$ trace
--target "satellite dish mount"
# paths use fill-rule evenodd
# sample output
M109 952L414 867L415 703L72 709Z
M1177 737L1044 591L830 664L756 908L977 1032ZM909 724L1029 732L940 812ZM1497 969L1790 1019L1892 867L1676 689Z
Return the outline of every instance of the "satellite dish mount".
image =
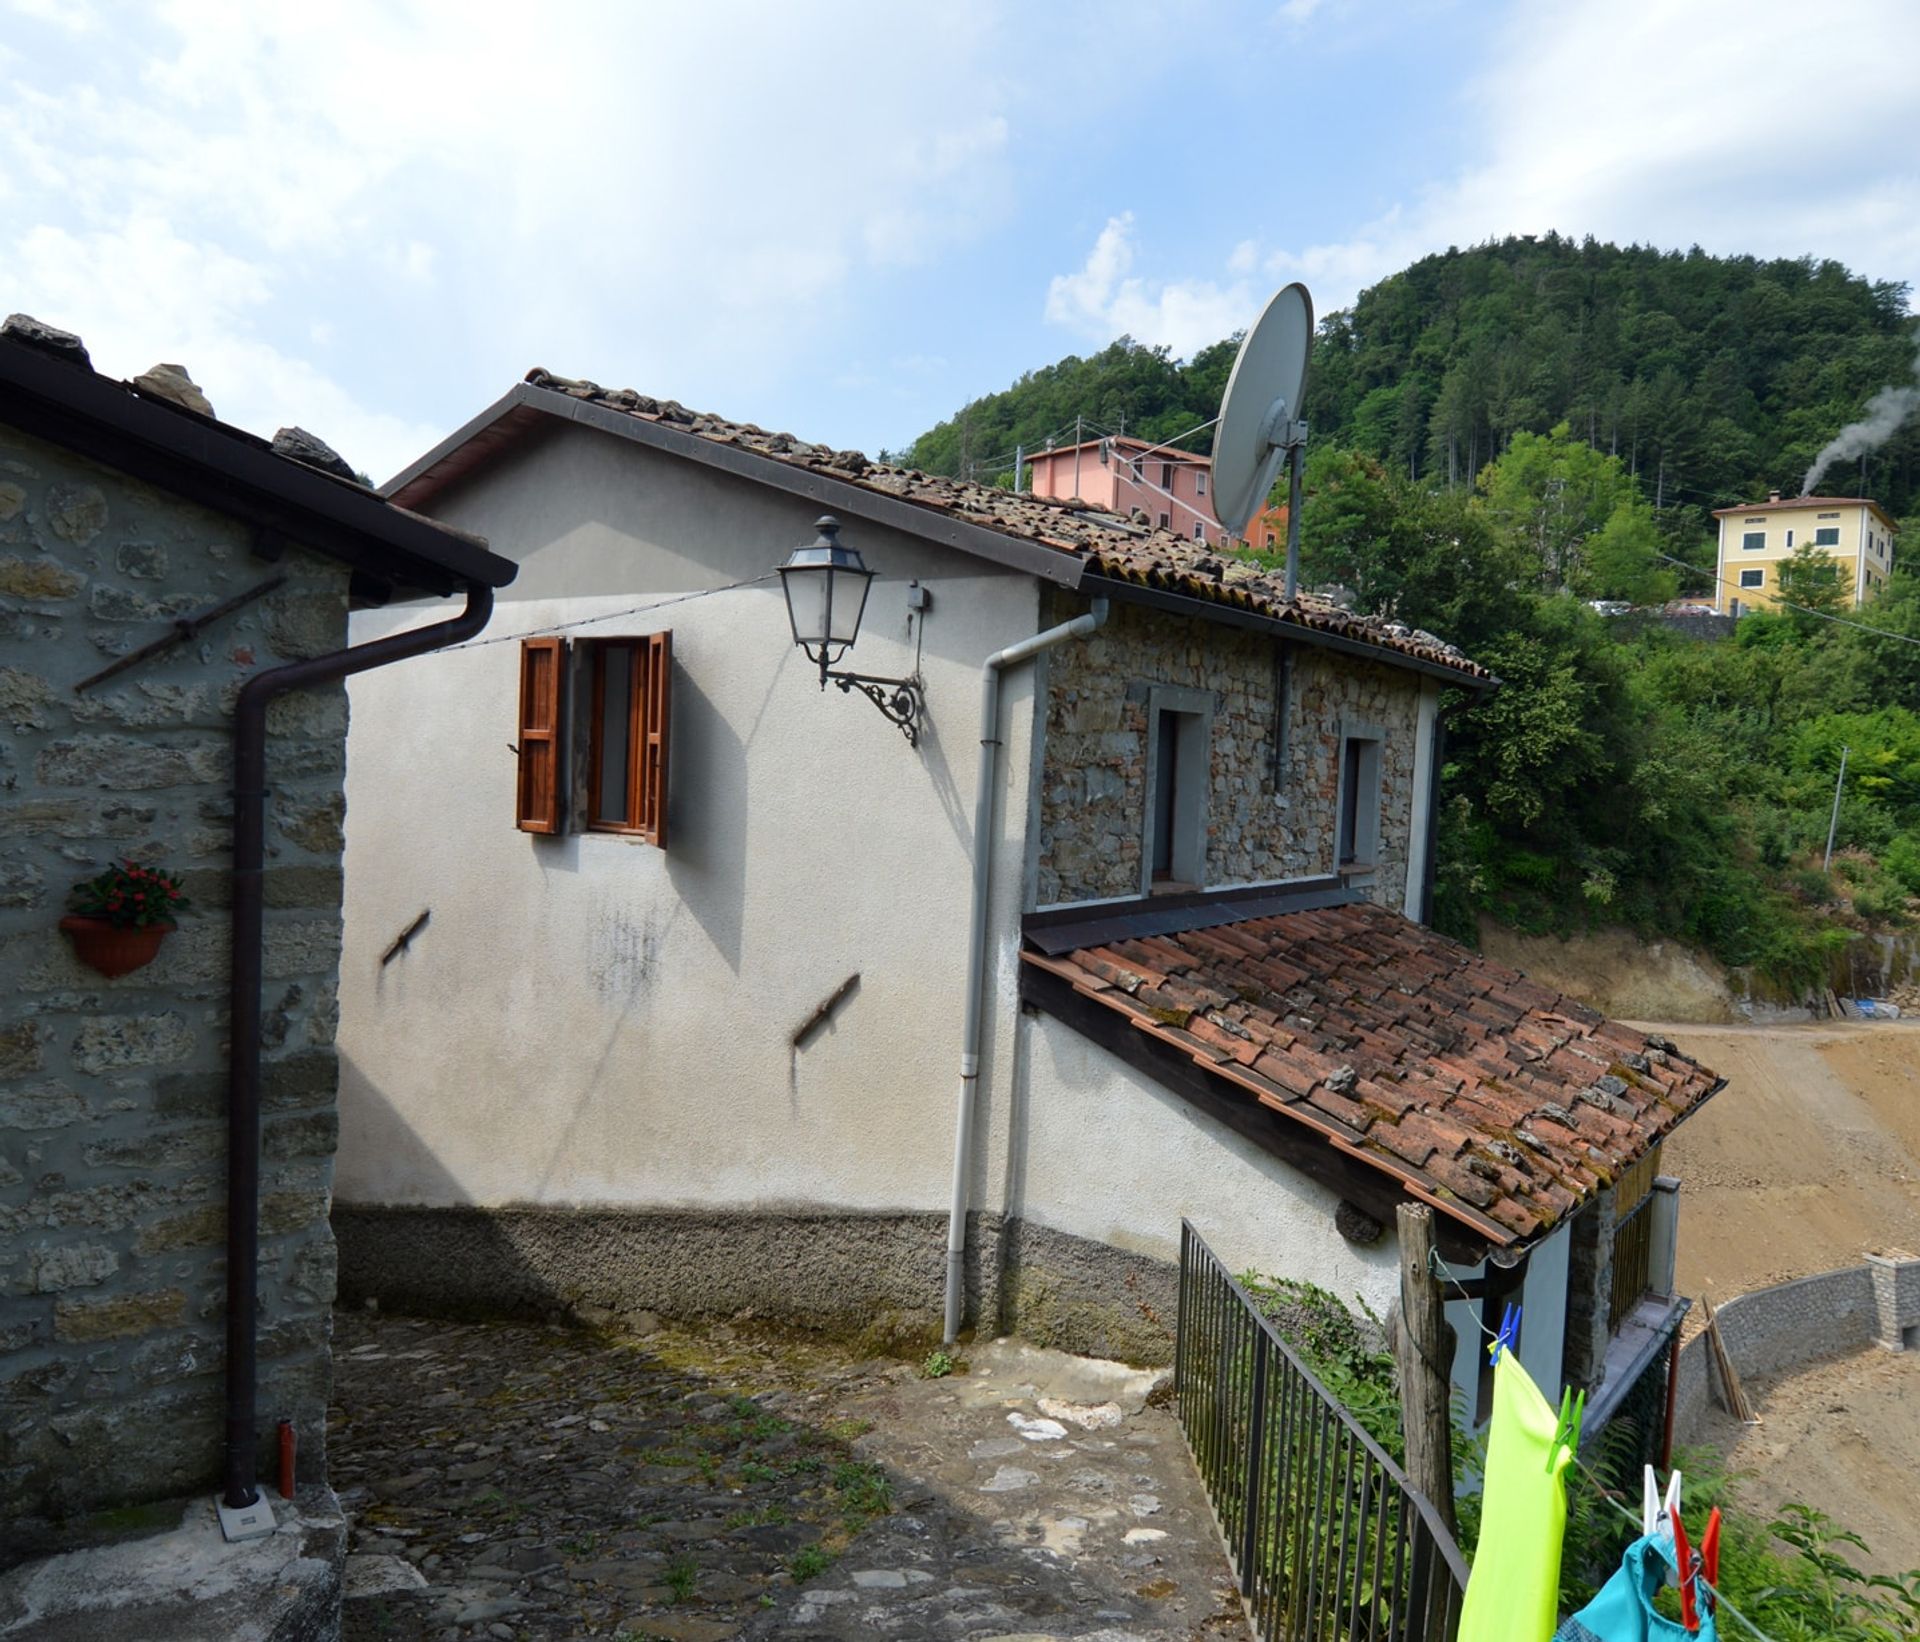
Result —
M1294 282L1275 294L1243 340L1222 399L1213 460L1216 517L1235 536L1244 539L1248 522L1262 508L1283 464L1290 470L1285 594L1292 601L1298 590L1299 540L1303 465L1308 426L1300 416L1313 323L1312 301L1304 286Z

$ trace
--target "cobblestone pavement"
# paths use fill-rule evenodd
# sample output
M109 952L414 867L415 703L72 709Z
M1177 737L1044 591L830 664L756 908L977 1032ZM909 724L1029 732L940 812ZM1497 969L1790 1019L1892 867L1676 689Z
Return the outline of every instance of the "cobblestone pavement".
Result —
M1244 1639L1247 1634L1210 1516L1171 1414L1143 1404L1151 1377L1003 1343L982 1348L965 1373L935 1380L890 1359L858 1360L824 1343L730 1327L629 1338L535 1327L434 1322L341 1312L335 1324L336 1376L329 1437L332 1477L351 1522L345 1642L487 1638L518 1642L594 1637L712 1642L727 1638L933 1638Z

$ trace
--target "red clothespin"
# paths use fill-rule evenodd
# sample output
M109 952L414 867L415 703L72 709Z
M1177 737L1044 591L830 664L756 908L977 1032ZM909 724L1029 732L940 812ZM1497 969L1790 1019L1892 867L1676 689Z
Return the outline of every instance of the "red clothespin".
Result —
M1680 1515L1676 1509L1671 1518L1670 1525L1675 1550L1676 1582L1679 1591L1682 1621L1689 1632L1698 1632L1700 1620L1696 1599L1696 1588L1694 1560Z
M1702 1539L1700 1553L1701 1571L1708 1586L1717 1587L1719 1576L1719 1561L1721 1522L1721 1510L1716 1506L1711 1511ZM1705 1604L1708 1611L1714 1611L1715 1605L1713 1595L1709 1591Z

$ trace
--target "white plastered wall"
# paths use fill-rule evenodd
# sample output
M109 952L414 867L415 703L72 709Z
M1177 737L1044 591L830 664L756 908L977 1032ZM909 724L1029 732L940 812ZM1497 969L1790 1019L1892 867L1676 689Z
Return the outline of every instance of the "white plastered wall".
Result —
M1389 1227L1371 1247L1348 1244L1333 1227L1338 1195L1255 1146L1054 1017L1030 1011L1022 1015L1023 1043L1017 1082L1005 1213L1169 1262L1178 1260L1180 1220L1186 1216L1232 1272L1247 1270L1318 1284L1350 1306L1358 1299L1384 1320L1398 1290L1397 1242Z
M1036 628L1040 601L1034 580L848 517L844 537L879 571L857 647L841 665L895 677L915 668L905 603L909 578L933 592L918 659L928 693L925 733L917 751L863 698L825 691L792 642L777 579L576 629L593 637L673 629L674 663L668 851L606 835L528 836L513 825L519 644L490 641L363 675L352 682L340 1038L342 1135L335 1191L347 1204L577 1204L725 1208L940 1209L948 1199L968 904L981 660ZM763 575L811 535L819 507L586 429L552 432L434 506L522 565L483 638L493 640ZM1028 676L1008 678L996 837L995 924L1006 959L1017 922L1032 710ZM992 975L978 1192L1003 1157L1016 1002L1010 961ZM861 983L804 1050L790 1048L793 1030L852 973ZM417 607L356 617L356 642L437 617ZM423 909L431 920L390 964L380 954Z

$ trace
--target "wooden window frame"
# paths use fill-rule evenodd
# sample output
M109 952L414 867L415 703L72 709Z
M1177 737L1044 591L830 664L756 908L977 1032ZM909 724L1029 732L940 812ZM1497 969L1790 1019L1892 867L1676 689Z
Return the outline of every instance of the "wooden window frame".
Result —
M588 729L588 775L583 830L638 838L665 850L667 846L668 759L671 717L671 631L654 634L582 641L588 650L588 681L592 699ZM614 654L625 651L630 670L628 695L626 813L617 820L598 814L603 772L607 669Z

